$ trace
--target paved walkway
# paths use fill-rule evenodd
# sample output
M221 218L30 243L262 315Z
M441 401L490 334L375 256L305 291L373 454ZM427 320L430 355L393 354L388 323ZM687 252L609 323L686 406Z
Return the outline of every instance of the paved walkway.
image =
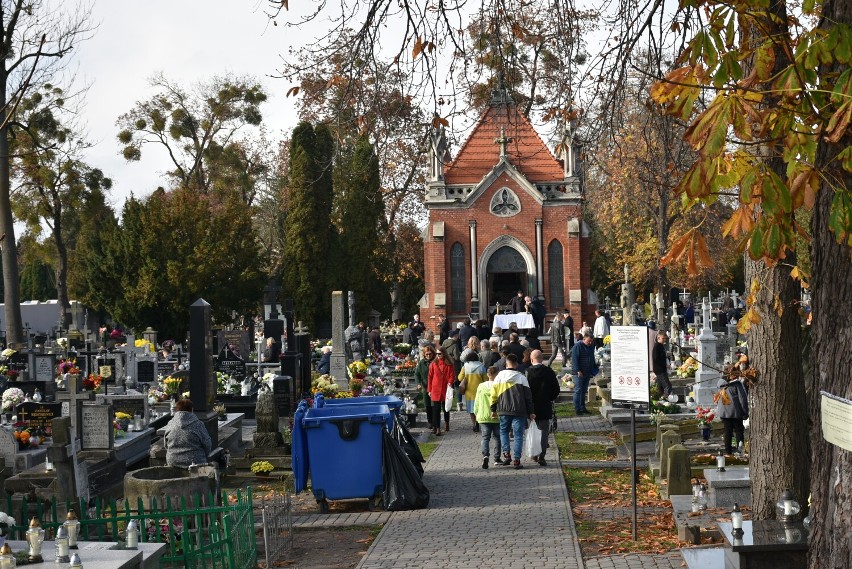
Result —
M460 569L519 569L531 566L542 569L675 569L682 567L682 557L677 551L664 555L636 554L597 557L583 560L568 497L552 436L549 453L549 466L544 468L527 461L521 471L491 464L487 470L482 470L479 449L480 434L472 432L465 417L453 413L455 429L445 435L425 466L424 480L430 490L429 508L415 511L377 514L388 517L382 530L359 565L357 569L378 569L404 567ZM591 416L559 420L559 431L589 432L612 429L611 425L601 416ZM299 521L301 526L348 525L356 520L333 520L319 516L307 516ZM363 513L359 517L375 517L377 513ZM611 515L625 515L620 510Z
M546 468L527 461L524 469L492 465L486 470L482 469L479 448L480 435L471 431L469 423L454 415L456 428L445 435L426 465L424 480L430 491L430 506L422 510L394 513L358 566L362 569L410 567L451 569L488 568L523 568L534 564L537 569L580 569L584 567L564 482L552 448L550 452L551 464Z

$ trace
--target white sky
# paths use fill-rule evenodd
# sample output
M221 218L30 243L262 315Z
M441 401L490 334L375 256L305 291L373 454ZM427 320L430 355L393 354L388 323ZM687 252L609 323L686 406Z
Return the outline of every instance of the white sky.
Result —
M282 139L284 130L295 127L296 113L294 98L284 98L290 82L270 77L279 69L280 55L287 52L289 41L296 39L292 30L270 26L263 12L264 0L151 0L141 3L124 0L94 0L93 19L99 26L93 38L79 45L74 60L79 82L91 85L82 112L90 139L95 145L86 156L91 166L100 168L115 182L110 199L120 215L121 206L129 195L146 196L164 182L163 174L169 164L164 152L151 146L144 147L142 161L127 163L119 153L117 118L132 108L136 101L146 99L154 93L146 81L160 70L170 79L185 85L206 80L219 73L230 72L256 76L267 88L270 98L261 108L272 140Z

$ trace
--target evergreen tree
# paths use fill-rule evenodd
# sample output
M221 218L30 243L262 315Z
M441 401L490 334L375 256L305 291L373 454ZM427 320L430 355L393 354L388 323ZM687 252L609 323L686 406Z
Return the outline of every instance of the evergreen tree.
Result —
M332 200L331 174L332 170L333 142L329 129L322 124L315 129L310 123L302 122L293 131L290 153L290 172L288 188L283 271L284 292L294 298L298 319L314 330L317 322L327 311L330 302L327 277L330 236L329 212Z
M340 236L339 240L337 265L339 277L338 283L342 290L353 290L356 294L356 315L359 320L365 320L371 308L381 302L384 308L389 309L389 293L380 276L382 261L382 239L386 231L385 209L380 189L379 164L372 145L366 137L359 137L354 143L343 148L334 172L335 216Z

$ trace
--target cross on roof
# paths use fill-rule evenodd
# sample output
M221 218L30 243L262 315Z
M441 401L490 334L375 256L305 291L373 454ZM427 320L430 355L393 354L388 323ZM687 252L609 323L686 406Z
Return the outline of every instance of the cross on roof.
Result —
M501 148L500 153L500 157L502 158L507 156L507 147L508 143L513 142L513 138L509 137L507 138L505 134L505 130L502 126L500 132L500 137L494 140L495 144L499 144Z

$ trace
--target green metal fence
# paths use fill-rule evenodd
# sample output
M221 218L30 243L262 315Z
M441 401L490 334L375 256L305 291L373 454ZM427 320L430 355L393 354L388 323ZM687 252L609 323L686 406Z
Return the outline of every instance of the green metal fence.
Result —
M37 517L46 532L45 539L52 539L58 526L65 521L65 512L75 509L81 522L79 541L124 541L124 528L131 519L136 520L140 530L140 542L166 543L168 548L160 563L161 569L192 567L209 567L217 569L251 569L256 567L256 545L252 493L249 487L245 492L238 491L235 495L221 494L221 505L215 505L214 495L210 493L206 497L195 496L187 503L187 499L159 501L153 498L147 508L140 497L134 510L127 500L103 502L96 500L93 506L87 507L84 501L66 503L62 510L54 497L50 502L8 499L6 513L15 518L15 524L8 529L8 540L23 539L32 517Z

